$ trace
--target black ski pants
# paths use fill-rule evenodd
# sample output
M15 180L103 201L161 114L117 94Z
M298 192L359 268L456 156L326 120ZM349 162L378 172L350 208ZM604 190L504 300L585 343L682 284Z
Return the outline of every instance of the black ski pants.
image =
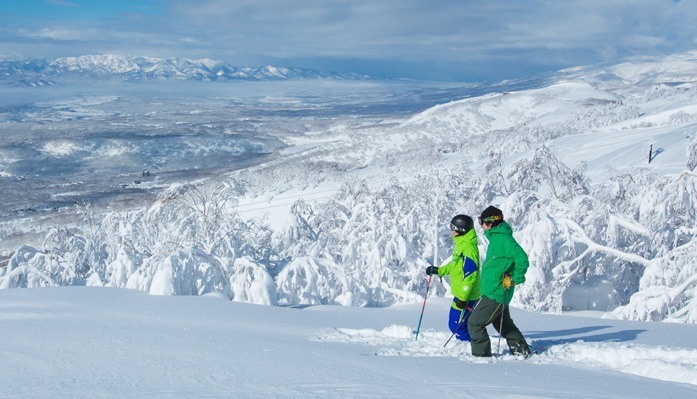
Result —
M506 339L508 345L511 353L515 355L528 355L530 352L530 348L521 332L514 323L510 316L509 307L495 301L486 297L482 297L475 306L467 322L467 326L471 337L471 347L473 356L488 357L492 356L490 338L487 332L487 325L492 324L502 337ZM502 306L504 306L503 313L503 323L501 323Z

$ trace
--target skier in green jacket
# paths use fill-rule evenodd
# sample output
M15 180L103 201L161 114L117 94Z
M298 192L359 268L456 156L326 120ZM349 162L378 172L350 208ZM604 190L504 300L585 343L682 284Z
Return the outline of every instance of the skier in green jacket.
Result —
M451 220L450 227L452 232L454 245L451 262L440 267L430 266L425 270L427 275L435 274L439 276L450 275L451 292L454 296L449 315L449 327L459 340L470 341L470 336L467 329L467 320L474 305L480 297L479 286L479 253L477 243L477 238L473 219L467 215L457 215Z
M529 263L527 255L513 237L511 227L504 221L502 211L496 207L490 206L482 212L479 221L489 242L484 263L482 265L480 287L482 296L480 301L475 305L467 323L472 342L471 350L474 356L491 357L491 343L486 328L491 323L501 336L505 338L512 354L526 356L530 354L530 348L524 337L511 318L508 305L512 299L515 285L525 283L525 276Z

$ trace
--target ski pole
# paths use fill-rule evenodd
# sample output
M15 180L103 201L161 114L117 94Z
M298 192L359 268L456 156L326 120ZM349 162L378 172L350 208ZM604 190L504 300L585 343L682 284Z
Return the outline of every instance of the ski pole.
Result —
M500 348L502 333L502 329L503 321L505 306L507 289L504 289L503 298L502 308L500 317L499 334L497 352L500 356Z
M426 295L425 295L422 307L421 314L419 319L418 328L417 326L415 341L418 340L418 337L422 320L423 318L426 302L430 288L431 281L433 276L431 273L428 278Z

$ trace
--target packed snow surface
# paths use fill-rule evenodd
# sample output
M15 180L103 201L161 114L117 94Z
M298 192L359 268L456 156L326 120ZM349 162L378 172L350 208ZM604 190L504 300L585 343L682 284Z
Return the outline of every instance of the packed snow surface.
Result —
M429 297L418 340L413 339L422 304L399 305L383 308L324 306L271 307L221 300L219 296L155 296L132 290L90 287L63 287L53 288L0 290L0 357L0 381L4 398L381 398L449 397L456 393L474 398L672 398L697 398L697 346L694 339L695 325L622 321L597 318L528 313L514 308L512 315L538 354L524 360L510 355L502 342L502 354L486 360L469 355L469 344L453 341L443 347L450 334L446 325L449 300ZM497 335L491 330L493 352L497 349Z

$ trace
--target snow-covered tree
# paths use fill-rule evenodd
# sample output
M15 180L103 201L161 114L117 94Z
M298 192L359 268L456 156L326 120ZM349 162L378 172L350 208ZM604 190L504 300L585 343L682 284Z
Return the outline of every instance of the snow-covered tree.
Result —
M687 169L694 171L697 167L697 135L696 133L687 147Z

